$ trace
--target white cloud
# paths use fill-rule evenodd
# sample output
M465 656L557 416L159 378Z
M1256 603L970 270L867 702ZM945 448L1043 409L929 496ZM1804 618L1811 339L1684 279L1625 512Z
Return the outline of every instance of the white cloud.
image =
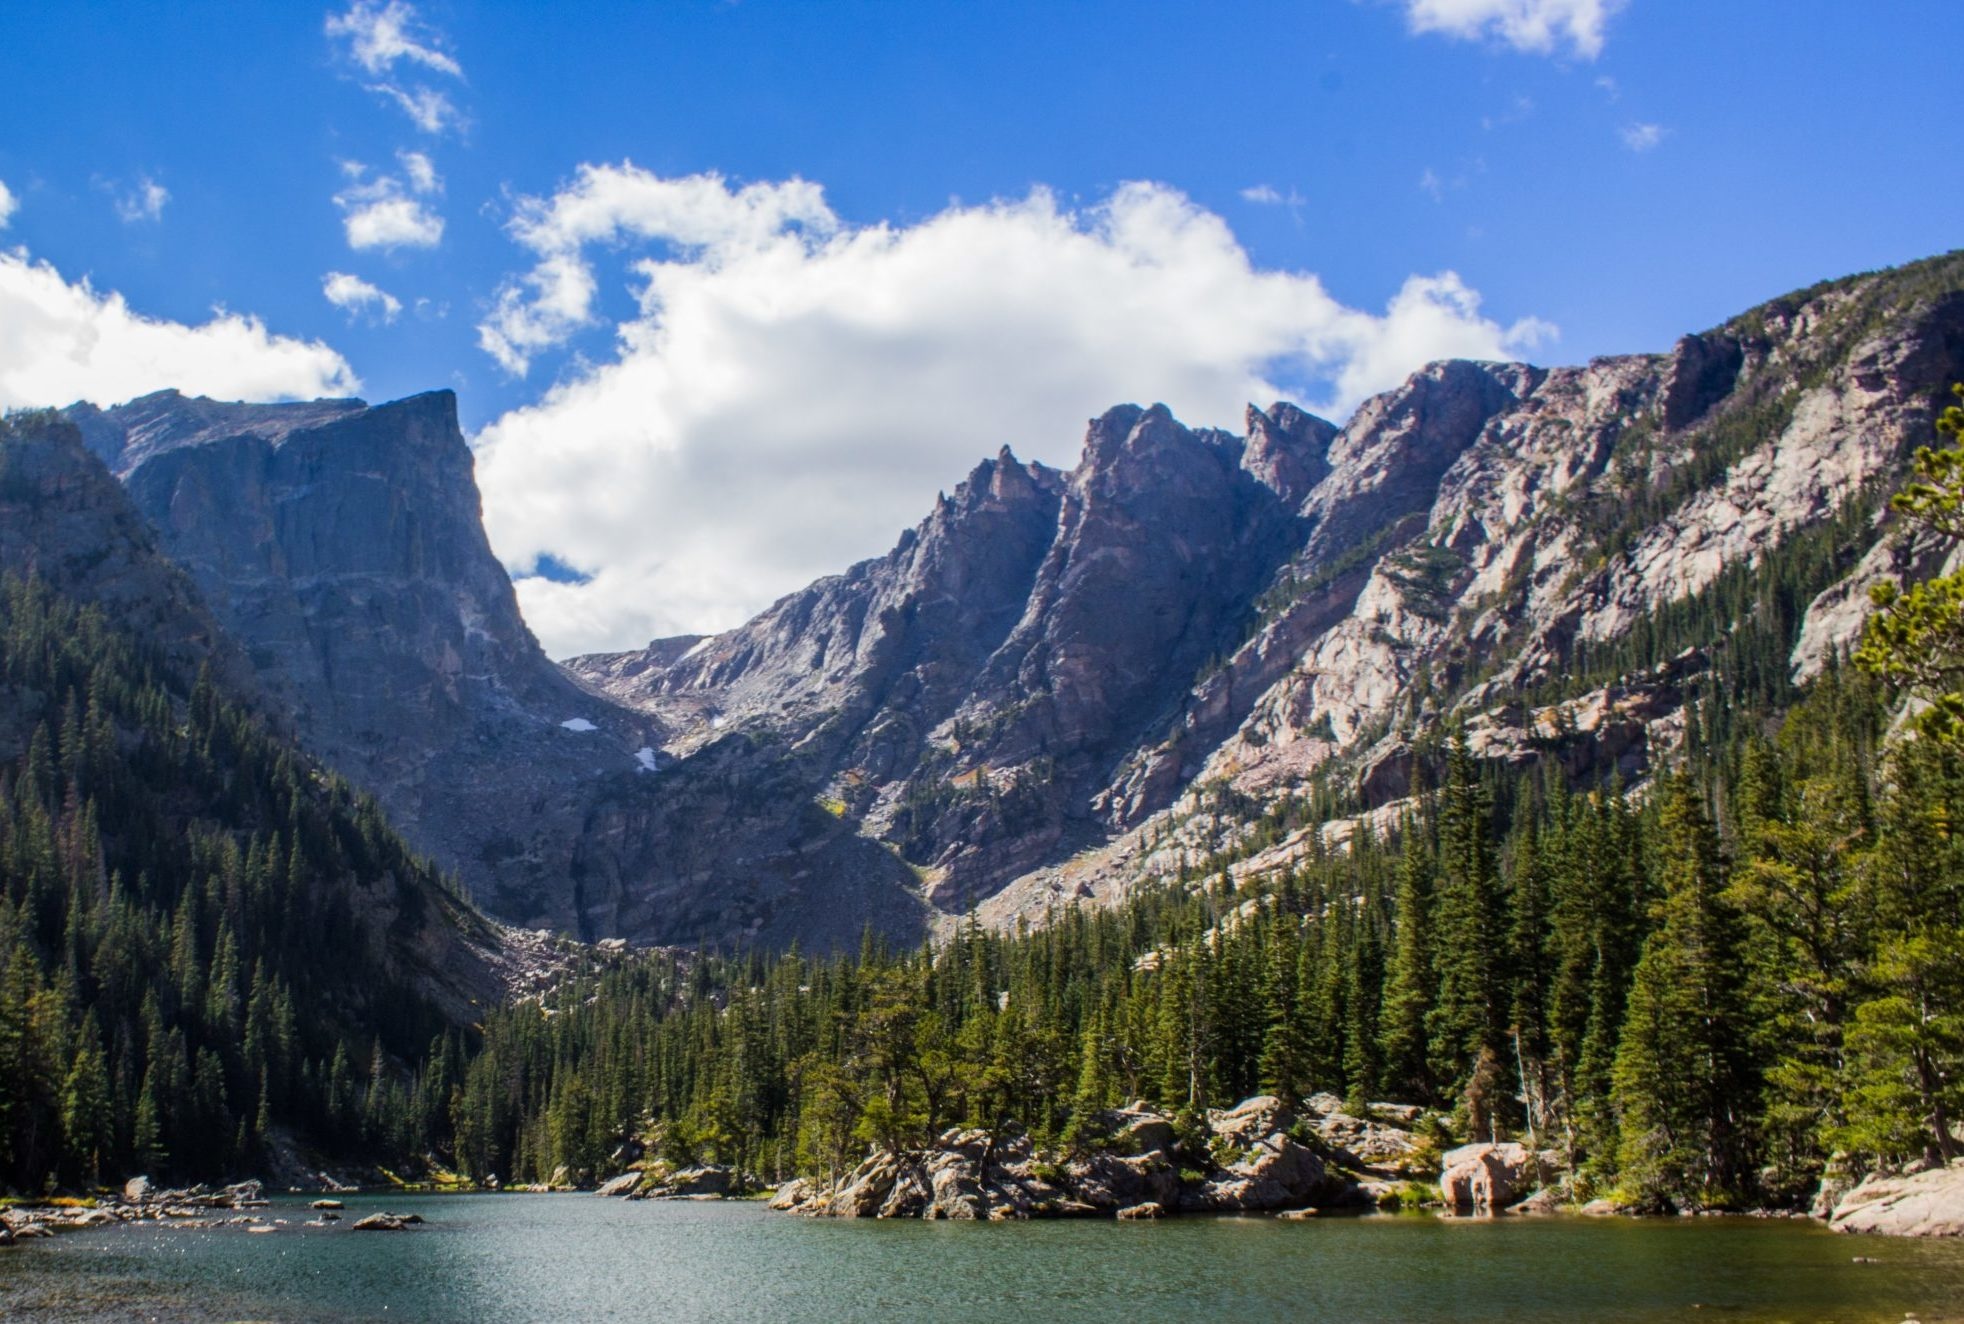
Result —
M619 167L582 165L573 183L549 199L523 198L511 226L514 236L540 259L530 272L501 286L492 314L480 327L480 345L512 374L524 374L534 353L559 343L590 321L597 284L581 250L590 243L636 237L661 241L711 271L732 258L753 258L773 248L802 251L803 235L830 236L839 226L817 186L800 180L732 188L715 173L667 179L625 164Z
M1620 137L1625 147L1632 152L1641 153L1647 152L1657 147L1667 135L1668 130L1660 124L1644 122L1631 122L1620 129Z
M167 387L229 399L267 400L353 394L360 384L347 362L326 344L271 334L257 318L216 309L208 322L195 326L145 317L131 310L119 293L97 293L86 279L69 284L50 263L32 261L24 250L0 253L0 407L62 406L82 398L108 404Z
M131 187L116 194L114 198L115 209L120 219L127 224L159 220L164 207L170 199L170 192L148 175L140 177Z
M445 50L446 39L423 21L413 5L397 0L374 4L373 0L358 0L345 14L330 14L325 23L326 36L343 42L346 56L374 81L365 84L369 91L398 106L424 133L439 134L449 128L461 127L465 119L449 96L421 82L410 82L397 77L397 66L404 65L461 80L464 76L460 63Z
M400 301L377 286L355 275L342 272L329 272L323 278L323 294L331 304L347 312L351 320L363 314L386 323L393 322L403 308Z
M5 229L18 208L18 201L14 194L9 190L4 181L0 181L0 229Z
M1163 185L1128 184L1094 207L1069 211L1049 195L950 209L914 225L845 225L805 181L735 187L713 176L668 180L622 165L584 168L561 195L524 202L512 231L537 259L480 327L487 349L514 369L596 319L597 278L587 249L640 237L655 251L635 262L640 311L616 329L616 357L575 371L535 404L502 416L474 439L492 542L517 575L528 620L555 654L636 645L655 635L733 626L776 596L884 548L980 459L1009 442L1022 457L1074 464L1087 417L1119 401L1164 401L1189 423L1238 425L1244 402L1304 397L1338 413L1437 356L1505 357L1550 330L1530 319L1506 328L1481 314L1477 296L1450 273L1408 279L1380 314L1339 304L1311 273L1256 269L1223 220ZM590 578L581 583L526 576L545 555Z
M428 204L410 195L400 178L384 174L367 181L363 177L367 171L359 162L344 162L341 169L355 182L334 197L335 204L343 210L345 239L354 250L436 247L441 241L446 222ZM434 182L434 172L425 157L411 153L418 165L408 167L413 185L421 170Z
M440 49L442 38L425 27L412 5L395 0L380 5L362 0L344 14L328 16L325 27L328 36L348 39L350 57L371 75L388 73L398 61L407 61L453 77L462 77L462 70L455 59Z
M406 89L390 84L374 84L369 90L396 104L420 130L431 135L441 134L446 128L463 126L464 118L447 94L422 86Z
M1434 169L1427 167L1422 172L1418 182L1419 189L1426 194L1436 203L1442 203L1446 185Z
M1285 193L1266 183L1262 183L1241 190L1239 195L1242 199L1255 205L1287 207L1291 212L1299 212L1307 203L1307 199L1293 186Z
M442 181L429 157L424 153L412 151L398 151L397 158L413 191L420 194L439 192L442 187Z
M1497 40L1522 52L1557 55L1565 49L1580 57L1593 60L1602 51L1608 21L1628 0L1402 0L1409 27L1416 33L1439 33L1460 39Z

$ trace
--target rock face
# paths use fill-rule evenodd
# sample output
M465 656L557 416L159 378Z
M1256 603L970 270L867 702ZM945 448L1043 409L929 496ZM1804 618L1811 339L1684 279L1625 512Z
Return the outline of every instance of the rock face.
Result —
M262 406L227 404L162 392L107 411L78 405L68 415L120 477L168 555L188 572L230 636L242 641L260 683L314 752L381 799L399 830L464 878L481 904L515 922L601 936L582 912L576 855L585 834L634 816L635 801L649 798L640 750L653 746L652 725L581 689L545 657L519 615L510 580L485 541L472 465L448 391L369 408L357 400Z
M1910 1175L1871 1175L1842 1197L1832 1212L1829 1225L1836 1231L1927 1237L1964 1236L1964 1161Z
M552 666L537 650L481 529L470 461L447 392L370 408L356 401L245 407L162 394L109 410L70 410L241 650L244 665L312 749L380 797L398 823L502 918L601 939L764 946L853 944L867 924L903 942L971 911L1000 924L1085 898L1108 900L1238 840L1262 805L1322 788L1357 801L1359 820L1306 829L1237 868L1279 869L1389 814L1428 772L1410 734L1457 715L1487 759L1551 764L1571 780L1640 779L1683 735L1687 702L1747 630L1773 631L1803 677L1853 642L1875 577L1930 573L1935 557L1874 516L1964 366L1964 257L1952 256L1799 291L1655 354L1603 358L1578 367L1439 362L1363 405L1341 429L1285 403L1249 411L1239 433L1184 426L1163 407L1119 406L1090 422L1079 463L1067 473L1000 454L982 463L887 554L795 592L736 630ZM1807 566L1800 619L1719 619L1754 569L1779 556Z
M928 900L956 912L1009 877L1101 834L1100 794L1139 742L1156 739L1177 713L1196 672L1233 641L1270 569L1299 537L1295 506L1321 472L1332 427L1288 406L1251 414L1247 437L1184 428L1165 409L1120 406L1090 424L1082 463L1068 475L1017 460L1007 451L981 465L884 559L865 563L783 600L750 624L676 654L668 640L643 653L576 659L568 665L592 685L659 718L683 762L663 776L677 795L692 798L710 780L767 778L786 785L801 805L823 805L862 837L895 851L922 876ZM782 850L810 828L739 806L741 837L788 831ZM767 747L753 755L717 734L731 730Z
M1538 1154L1517 1143L1476 1143L1455 1148L1443 1156L1439 1186L1446 1206L1454 1212L1465 1215L1499 1213L1526 1199L1552 1177L1558 1166L1557 1155Z
M836 855L844 832L904 865L941 918L978 911L1002 923L1081 897L1109 897L1233 841L1211 808L1225 791L1257 804L1322 782L1378 810L1408 795L1418 772L1408 734L1456 713L1480 737L1483 757L1555 764L1573 780L1638 779L1683 736L1685 702L1744 626L1779 630L1803 676L1854 640L1876 575L1929 573L1931 558L1870 516L1964 369L1964 260L1954 256L1821 286L1767 304L1661 354L1603 358L1577 368L1442 362L1364 404L1341 430L1286 405L1250 411L1242 436L1181 426L1162 408L1121 407L1092 422L1078 468L1063 474L1001 456L983 465L887 556L815 584L726 635L568 663L589 684L659 720L677 764L662 775L682 801L708 804L723 839L752 844L741 872L695 854L678 863L708 882L744 878L763 922L794 888L831 887L825 868L757 869L810 837ZM1816 601L1801 619L1653 628L1662 610L1725 587L1812 537ZM808 827L707 792L709 786L765 787L820 811ZM882 871L882 897L907 892L908 879Z
M1301 1136L1327 1117L1309 1110L1300 1118L1272 1097L1259 1096L1207 1114L1207 1141L1196 1151L1181 1146L1172 1119L1136 1105L1104 1115L1092 1130L1099 1139L1076 1154L1038 1154L1026 1136L996 1136L981 1130L950 1129L925 1153L876 1151L830 1186L799 1180L783 1186L769 1207L814 1216L986 1220L1094 1216L1149 1220L1174 1212L1257 1212L1372 1203L1358 1181L1388 1173L1358 1163L1354 1155ZM1407 1133L1401 1153L1414 1148Z
M167 549L76 428L58 420L43 420L0 432L0 572L37 579L75 603L98 607L141 649L155 653L183 695L191 692L202 669L229 698L260 710L276 737L292 734L243 647L225 627L192 576L166 556ZM502 999L513 971L501 933L428 881L389 876L316 880L337 890L383 969L402 976L460 1024L478 1018L482 1004ZM30 737L17 695L0 693L0 762L18 758ZM168 813L194 816L209 808L180 795ZM359 1006L366 990L349 989L350 1006Z

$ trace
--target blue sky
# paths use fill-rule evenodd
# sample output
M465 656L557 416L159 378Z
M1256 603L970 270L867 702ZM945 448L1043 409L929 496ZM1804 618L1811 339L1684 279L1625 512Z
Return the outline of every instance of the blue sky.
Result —
M260 398L356 386L371 400L452 386L478 450L489 524L542 638L558 653L733 623L774 595L883 546L994 446L1068 465L1087 417L1121 398L1164 398L1192 422L1234 424L1238 400L1270 389L1340 413L1436 354L1517 355L1548 362L1652 349L1788 288L1954 246L1961 190L1946 131L1964 24L1961 4L1612 0L1333 0L1202 5L670 0L559 5L396 3L7 6L0 23L8 106L0 127L0 246L0 404L116 399L164 384ZM541 565L576 570L575 583L531 577Z

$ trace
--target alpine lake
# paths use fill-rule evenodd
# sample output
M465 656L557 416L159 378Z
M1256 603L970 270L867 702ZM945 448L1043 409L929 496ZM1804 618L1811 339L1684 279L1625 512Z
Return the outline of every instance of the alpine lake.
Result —
M252 1236L240 1228L188 1229L152 1222L72 1233L0 1251L0 1320L423 1321L439 1324L557 1321L1121 1321L1125 1324L1289 1320L1411 1324L1427 1321L1964 1321L1964 1243L1837 1235L1810 1221L1733 1218L1634 1220L1566 1216L1477 1220L1404 1215L1282 1221L1269 1217L1186 1217L1145 1224L1095 1220L984 1224L811 1220L767 1211L760 1202L622 1202L581 1194L387 1195L348 1195L342 1223L310 1228L306 1197L280 1197L259 1214L277 1230ZM381 1209L421 1213L427 1222L403 1232L354 1234L352 1220Z

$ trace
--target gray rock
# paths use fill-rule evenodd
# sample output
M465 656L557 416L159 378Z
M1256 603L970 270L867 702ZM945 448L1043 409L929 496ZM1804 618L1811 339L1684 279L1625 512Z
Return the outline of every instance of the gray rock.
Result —
M628 1195L639 1186L644 1176L640 1171L629 1171L610 1179L597 1187L595 1193L604 1197L615 1197Z
M1964 1161L1949 1165L1904 1175L1874 1174L1862 1181L1838 1201L1829 1224L1838 1232L1861 1232L1920 1237L1964 1237Z
M407 1219L383 1211L363 1217L351 1224L352 1230L361 1231L404 1231L411 1225Z

